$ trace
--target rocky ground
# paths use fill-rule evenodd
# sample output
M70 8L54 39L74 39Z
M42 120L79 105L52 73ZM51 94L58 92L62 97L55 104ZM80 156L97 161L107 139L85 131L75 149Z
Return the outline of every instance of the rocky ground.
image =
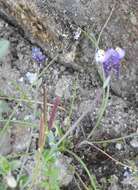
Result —
M137 115L138 107L138 58L137 54L138 48L138 5L136 0L117 0L111 17L105 29L102 34L99 46L104 49L111 47L119 46L125 49L126 54L121 71L120 80L112 80L112 90L110 95L106 112L101 122L100 127L96 130L94 135L91 140L93 141L106 140L138 133L138 119ZM42 81L47 85L48 95L48 102L52 102L58 92L63 93L62 105L68 112L70 109L71 101L74 91L74 85L76 88L76 92L72 113L71 123L74 123L78 118L94 101L97 93L101 88L101 84L95 68L92 64L95 50L86 36L82 33L78 39L74 41L74 32L72 35L72 48L68 51L72 56L64 55L55 61L46 71ZM0 38L4 38L10 40L10 50L7 56L0 63L0 91L1 97L5 96L13 97L17 100L25 93L34 100L35 88L29 89L33 79L36 78L36 68L31 56L31 50L33 46L25 37L21 35L18 29L8 23L2 18L0 18ZM86 116L78 129L71 138L72 142L72 150L81 157L86 164L88 168L96 177L98 182L101 186L101 190L125 190L130 189L134 190L138 189L138 172L134 174L123 166L108 157L93 147L86 145L78 146L87 136L95 125L96 117L100 102L98 102L91 113ZM111 0L100 1L96 0L82 0L63 1L62 0L49 3L53 8L62 12L76 23L78 27L82 27L90 33L92 32L97 37L109 15L113 4ZM134 165L138 170L138 138L137 136L115 141L96 145L117 160L127 165ZM0 154L7 155L13 153L17 153L26 150L30 133L30 126L22 127L21 124L15 124L11 123L11 127L0 141L3 145L0 149ZM21 103L16 112L13 119L28 121L33 119L32 108L25 103ZM74 162L81 176L86 183L90 180L80 168L80 165L75 161ZM9 113L16 106L17 102L6 100L10 107ZM73 189L77 190L74 179L69 186L64 189ZM67 114L61 111L59 115L60 120L65 121ZM38 93L39 101L42 101L42 91L41 87ZM72 63L69 67L67 65L68 61ZM42 64L42 69L46 66ZM3 126L3 122L1 122L1 127ZM35 121L36 124L40 121ZM53 58L51 57L48 62ZM72 66L73 64L78 66Z

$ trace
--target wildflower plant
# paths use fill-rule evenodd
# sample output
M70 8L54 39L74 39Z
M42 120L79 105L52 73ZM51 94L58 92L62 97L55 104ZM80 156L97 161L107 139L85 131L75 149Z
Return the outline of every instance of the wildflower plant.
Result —
M118 47L115 49L111 48L106 51L105 51L101 49L99 49L96 53L95 58L97 63L101 63L104 71L105 78L106 78L110 75L111 75L112 72L114 72L117 79L119 79L120 68L120 64L125 55L125 51L122 48Z
M103 78L103 84L102 93L103 95L102 102L101 106L99 110L98 117L95 127L92 130L88 137L88 139L92 136L95 130L99 125L100 123L107 106L108 102L108 99L110 91L110 82L112 73L114 73L116 77L116 79L119 79L120 69L121 64L120 64L125 55L125 51L122 49L118 47L115 49L111 48L106 51L102 50L103 49L98 49L97 53L96 51L95 59L97 64L101 64L100 66L102 67L103 73L102 80Z

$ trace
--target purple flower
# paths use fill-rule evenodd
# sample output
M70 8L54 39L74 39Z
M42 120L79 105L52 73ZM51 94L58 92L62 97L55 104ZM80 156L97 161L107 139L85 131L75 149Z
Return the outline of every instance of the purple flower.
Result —
M34 47L32 49L32 56L33 60L37 62L38 63L42 63L46 60L46 56L41 52L40 48Z
M106 79L111 73L112 69L114 71L117 78L118 80L119 76L120 68L120 63L122 59L123 59L125 55L125 51L122 49L118 47L115 49L111 48L109 49L105 52L102 50L98 50L98 52L96 54L96 60L97 62L101 62L103 65L103 67L105 74Z

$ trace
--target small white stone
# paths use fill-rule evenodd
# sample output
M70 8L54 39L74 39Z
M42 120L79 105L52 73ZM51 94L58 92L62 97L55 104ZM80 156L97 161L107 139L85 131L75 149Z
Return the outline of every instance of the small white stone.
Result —
M71 118L67 117L66 117L64 121L64 125L67 126L68 125L70 120L69 119Z
M8 186L11 188L16 188L17 184L17 183L14 177L10 174L8 174L5 178Z
M32 115L26 115L24 118L25 121L30 120L32 119Z
M134 138L134 139L130 141L131 146L134 148L138 148L138 139Z
M71 87L72 83L70 79L65 77L64 75L61 79L60 78L56 85L55 92L55 93L57 96L64 97L65 100L66 98L66 100L70 98L71 96L70 89L70 85Z
M31 84L37 80L37 73L33 73L27 72L26 75L27 78Z
M23 82L24 78L22 77L17 81L22 82Z
M122 145L119 143L116 144L116 149L121 150L122 149Z
M133 25L137 25L137 19L134 13L131 13L130 16L130 20Z
M81 34L81 28L78 28L76 32L74 34L74 39L77 40L78 40Z

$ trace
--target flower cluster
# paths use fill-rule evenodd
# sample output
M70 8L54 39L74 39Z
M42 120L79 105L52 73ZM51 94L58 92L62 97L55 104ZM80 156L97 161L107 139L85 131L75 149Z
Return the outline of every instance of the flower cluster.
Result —
M41 52L40 48L34 47L32 49L32 56L33 60L40 64L40 63L44 63L42 62L46 61L46 56Z
M103 50L99 49L97 52L95 58L97 63L98 62L103 64L104 74L105 72L105 77L108 77L111 73L112 69L114 71L117 79L119 78L120 67L120 63L122 59L123 59L125 55L125 51L122 49L118 47L115 49L111 48L106 51L106 52Z

